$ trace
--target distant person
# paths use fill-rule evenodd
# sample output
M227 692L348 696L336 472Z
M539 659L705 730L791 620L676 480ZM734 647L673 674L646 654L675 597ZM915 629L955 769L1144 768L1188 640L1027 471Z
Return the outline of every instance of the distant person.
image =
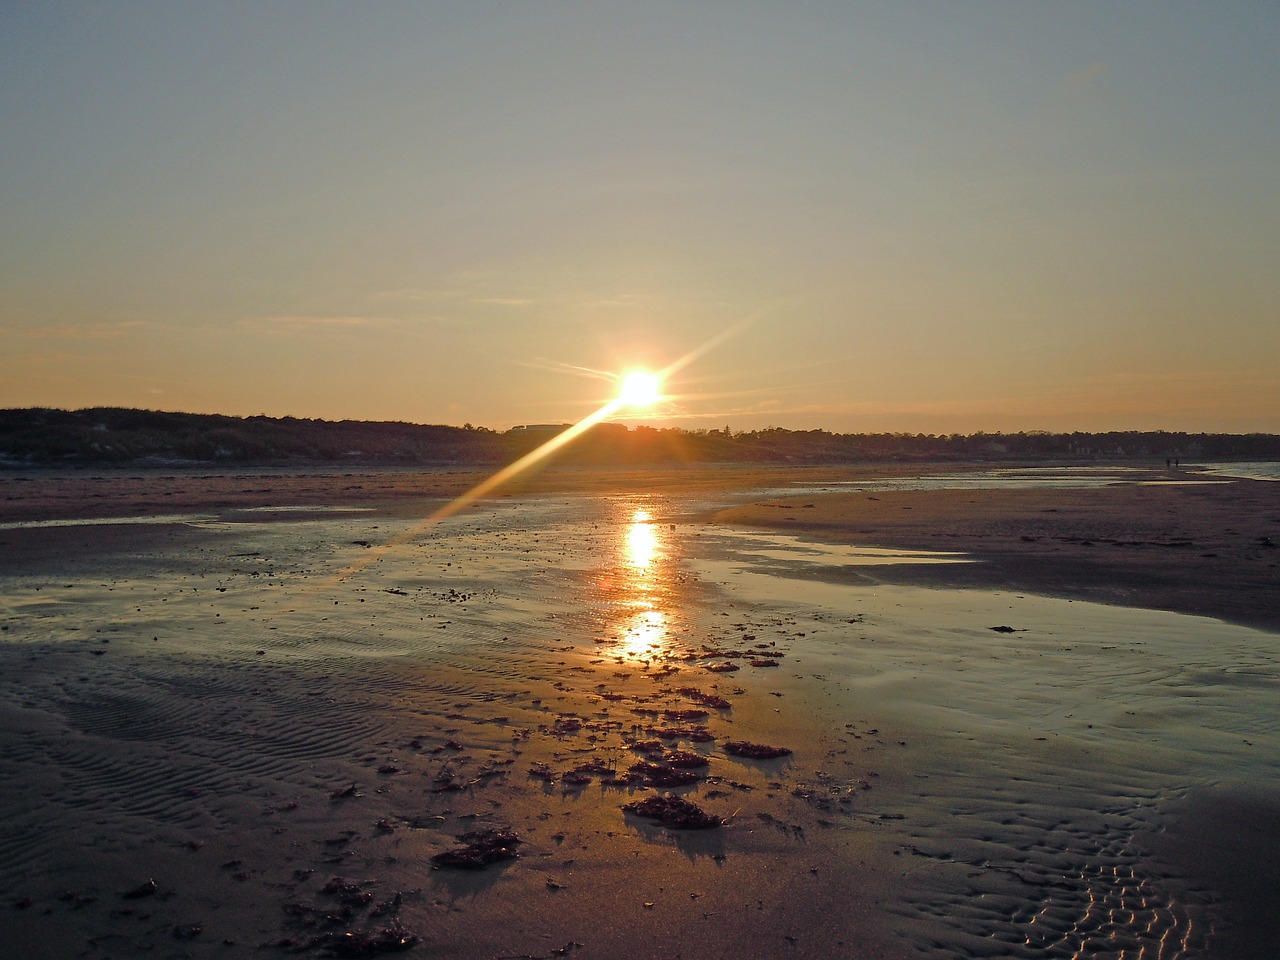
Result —
M1166 458L1166 468L1167 470L1171 468L1171 460L1168 458Z

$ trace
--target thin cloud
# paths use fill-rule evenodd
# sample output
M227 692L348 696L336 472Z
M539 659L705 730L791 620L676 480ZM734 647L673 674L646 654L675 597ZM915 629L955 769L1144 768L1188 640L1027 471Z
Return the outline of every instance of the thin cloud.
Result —
M630 309L640 306L640 298L632 295L621 295L616 297L596 299L584 302L583 306L588 309L611 308L625 308Z
M5 327L0 330L28 339L37 340L102 340L124 337L141 331L148 324L139 320L107 321L94 323L45 325L26 327Z
M450 288L438 289L404 288L376 292L372 298L377 301L412 302L433 302L457 299L465 295L459 290Z
M520 366L560 373L567 373L577 376L608 381L617 381L617 373L567 363L546 358L535 358L531 360L516 361Z
M397 319L380 316L362 316L358 315L336 316L283 315L269 316L246 317L242 322L252 326L281 329L322 328L356 328L383 327L397 323Z
M486 306L519 307L531 305L539 301L526 296L511 295L500 291L503 284L499 277L467 276L452 285L432 288L399 288L381 291L373 294L373 300L383 302L418 303L450 303Z

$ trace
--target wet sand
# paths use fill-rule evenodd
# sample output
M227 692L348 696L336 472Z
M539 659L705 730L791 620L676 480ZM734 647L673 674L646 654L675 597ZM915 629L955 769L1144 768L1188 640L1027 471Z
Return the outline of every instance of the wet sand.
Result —
M867 517L810 492L871 472L696 469L685 471L548 472L385 553L376 550L472 481L468 473L5 478L2 521L171 516L156 522L0 529L0 713L5 733L0 758L0 936L22 956L374 955L416 937L415 956L853 956L1255 956L1275 914L1276 634L1147 608L1150 593L1111 594L1126 607L1040 598L975 564L866 567L792 537L735 526L791 505L824 541L861 541ZM875 532L870 544L973 550L962 524L980 522L948 493L929 508L958 535L939 539L922 526ZM519 856L473 872L433 868L432 858L485 829L515 832ZM680 795L727 822L716 830L678 831L624 812L623 805L652 795ZM639 762L695 774L686 787L621 783ZM1266 520L1266 489L1260 501L1230 500L1241 537ZM737 740L790 747L789 756L754 761L729 750ZM1237 600L1217 616L1265 623L1266 602ZM1020 521L1008 535L1030 553L1061 530L1027 532ZM964 573L983 589L929 589ZM708 759L707 767L672 767L676 750ZM774 496L795 483L807 491L798 504ZM1061 509L1087 493L1054 491ZM703 522L732 503L745 512Z
M948 586L991 587L1208 616L1280 630L1280 485L1257 480L1197 481L1195 475L1151 472L1147 480L1096 487L1040 489L962 489L829 493L817 498L774 498L718 512L717 522L772 528L833 542L967 552L978 561L967 565L890 568L885 574L898 582Z

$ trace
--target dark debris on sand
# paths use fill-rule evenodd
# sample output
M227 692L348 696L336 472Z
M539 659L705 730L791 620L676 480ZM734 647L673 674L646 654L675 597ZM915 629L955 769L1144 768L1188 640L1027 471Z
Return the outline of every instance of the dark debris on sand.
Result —
M692 802L681 798L670 796L653 796L646 799L625 804L622 809L637 816L653 820L675 829L707 829L721 827L726 822L720 817L706 812Z
M705 726L697 725L685 725L681 726L655 727L646 727L645 731L648 735L665 740L676 740L685 739L695 742L711 742L715 740L715 736Z
M336 899L337 904L288 903L283 905L284 913L303 928L342 927L311 935L290 936L262 945L302 953L341 958L366 958L388 953L406 951L418 944L421 938L394 916L403 901L400 893L382 903L374 903L373 895L363 888L377 881L355 881L335 875L320 888L320 894ZM382 927L368 924L369 919L387 917ZM363 925L359 918L363 912L367 918ZM356 929L352 925L362 925L365 929Z
M121 894L122 898L127 899L140 899L152 896L156 894L158 890L158 885L154 879L148 879L146 882Z
M300 952L318 950L320 956L344 958L367 958L387 953L407 951L420 942L420 937L410 931L397 921L383 928L365 931L332 932L304 939L286 938L265 945Z
M678 688L677 693L701 705L718 709L730 709L732 706L731 702L724 698L714 694L708 694L694 687Z
M434 855L431 860L435 868L470 869L480 869L495 862L519 858L515 848L523 841L511 830L491 829L463 834L457 838L465 845Z
M337 802L346 799L357 798L361 796L357 783L352 782L348 786L332 791L330 795L330 801Z
M702 775L690 769L676 769L665 764L641 760L631 766L629 771L643 778L643 783L647 786L665 788L690 785L698 781Z
M529 954L500 956L495 960L552 960L556 958L568 956L573 950L582 948L584 945L573 940L559 947L551 950L548 954L536 955Z
M662 757L662 762L672 767L684 769L695 769L710 766L710 760L704 755L690 752L676 750Z
M365 958L391 952L407 951L419 942L419 938L397 922L387 927L372 931L327 934L312 944L321 948L323 955L344 958Z
M669 709L662 712L664 719L672 721L695 721L707 718L709 715L708 711L704 709Z
M373 895L363 889L364 885L335 875L321 887L321 893L335 897L343 904L353 906L364 906L373 901Z
M726 752L738 756L754 759L771 759L788 755L793 752L790 748L754 743L746 741L730 741L723 744Z

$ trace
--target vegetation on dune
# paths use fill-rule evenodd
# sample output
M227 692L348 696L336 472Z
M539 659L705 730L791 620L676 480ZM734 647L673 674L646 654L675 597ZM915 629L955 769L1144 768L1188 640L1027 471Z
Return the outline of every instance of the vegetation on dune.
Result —
M239 464L295 462L326 463L496 463L506 456L494 433L456 427L388 422L330 421L259 416L244 418L110 408L93 408L75 411L44 409L15 409L0 411L0 464L16 465L177 463L216 463Z
M190 464L247 464L490 465L511 462L566 428L569 424L517 427L501 433L483 428L389 422L335 421L257 416L247 418L98 407L75 411L31 408L0 410L0 466ZM1195 434L1155 431L943 435L898 433L846 434L772 427L754 431L660 429L609 423L594 427L561 454L561 458L582 463L638 464L679 462L824 463L1003 460L1178 459L1198 460L1280 459L1280 436L1269 434Z

